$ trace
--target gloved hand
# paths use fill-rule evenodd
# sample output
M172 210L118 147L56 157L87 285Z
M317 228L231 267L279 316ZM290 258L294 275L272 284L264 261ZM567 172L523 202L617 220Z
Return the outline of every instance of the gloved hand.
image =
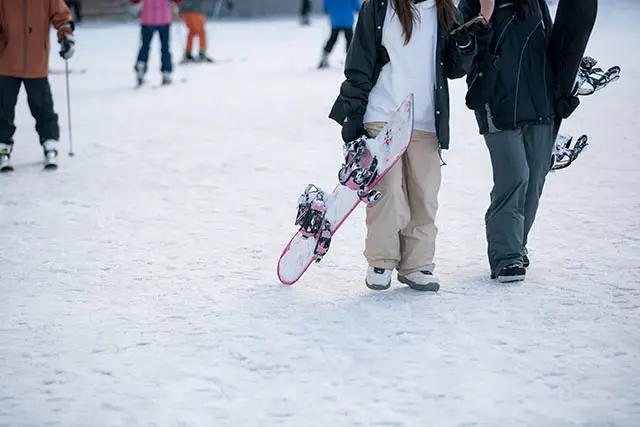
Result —
M568 98L559 98L554 101L554 111L560 118L565 119L569 117L575 110L579 106L580 102L579 98L577 96L573 96Z
M348 117L344 120L341 134L344 142L350 142L355 140L363 136L369 137L369 136L364 126L362 117Z
M66 60L70 59L73 55L75 50L75 42L73 34L63 34L60 40L60 51L59 53L62 58Z
M458 47L463 49L467 47L471 46L472 42L471 34L468 27L464 26L459 26L452 31L450 35L450 41L456 44Z

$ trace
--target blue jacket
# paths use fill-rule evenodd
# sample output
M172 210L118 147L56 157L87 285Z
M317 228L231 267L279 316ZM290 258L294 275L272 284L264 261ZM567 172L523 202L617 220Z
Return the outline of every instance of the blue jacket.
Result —
M359 11L361 5L360 0L324 0L324 6L325 12L329 15L332 28L353 28L354 22L354 14Z

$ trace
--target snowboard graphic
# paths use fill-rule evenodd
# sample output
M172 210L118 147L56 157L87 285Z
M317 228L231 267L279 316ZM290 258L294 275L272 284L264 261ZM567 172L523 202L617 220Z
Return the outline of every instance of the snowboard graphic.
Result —
M313 185L308 185L298 201L298 211L295 224L301 226L281 253L277 268L278 279L285 285L291 285L298 281L314 261L319 262L327 252L332 238L361 200L366 203L378 200L381 194L374 189L376 185L401 157L409 145L413 132L413 94L409 94L394 115L375 139L362 138L344 145L345 161L338 175L339 183L330 194Z
M590 37L596 20L598 5L598 0L559 0L554 21L552 33L549 43L549 56L556 80L556 100L568 100L575 95L578 72ZM563 118L568 118L568 113L564 117L556 116L554 131L554 140L558 134Z

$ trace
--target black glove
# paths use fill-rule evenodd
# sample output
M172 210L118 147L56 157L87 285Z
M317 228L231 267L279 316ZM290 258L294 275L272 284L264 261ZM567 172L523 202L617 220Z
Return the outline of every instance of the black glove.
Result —
M70 59L73 56L75 43L74 38L72 34L64 34L60 40L60 51L59 53L62 58L66 60Z
M575 110L579 106L580 102L579 98L577 96L573 96L568 98L559 98L554 101L554 111L559 118L565 119L569 117Z
M369 137L369 136L364 126L362 117L348 117L344 120L341 134L344 142L350 142L355 140L363 136Z
M460 26L450 33L450 41L456 44L459 48L463 49L471 46L472 40L470 32L468 28L464 26Z

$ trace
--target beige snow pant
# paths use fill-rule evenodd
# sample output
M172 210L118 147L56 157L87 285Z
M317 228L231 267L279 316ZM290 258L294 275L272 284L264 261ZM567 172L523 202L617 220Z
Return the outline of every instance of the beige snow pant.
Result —
M382 194L381 200L367 205L366 212L367 233L364 254L369 266L387 269L397 268L399 274L405 275L413 272L427 270L433 272L435 267L434 260L437 229L435 222L438 205L437 197L441 184L441 161L436 134L419 131L414 131L410 145L401 159L381 180L376 187ZM364 124L369 134L374 138L382 129L385 123L373 122Z

